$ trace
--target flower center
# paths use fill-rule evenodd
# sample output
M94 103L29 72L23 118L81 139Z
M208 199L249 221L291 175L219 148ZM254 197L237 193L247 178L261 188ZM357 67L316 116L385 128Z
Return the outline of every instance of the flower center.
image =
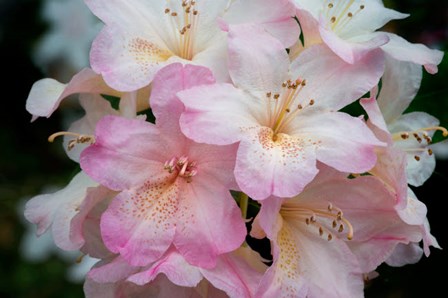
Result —
M181 3L181 12L176 11L174 8L166 8L164 12L170 19L172 26L174 39L173 44L174 47L173 52L175 52L177 56L187 60L192 60L194 53L195 37L196 37L195 33L197 29L199 14L198 10L195 9L196 1L192 0L183 0Z
M355 18L359 13L365 9L364 3L358 6L353 5L356 0L327 0L325 4L324 11L325 16L329 22L331 29L336 32L339 32L347 26L353 18Z
M297 98L306 85L306 80L298 78L294 81L290 80L285 81L282 85L281 91L278 93L267 92L266 95L267 103L268 125L273 131L273 140L276 141L278 133L281 133L294 118L302 110L315 104L315 100L311 99L305 104L297 104Z
M409 152L413 152L417 154L420 152L426 152L430 155L434 154L431 149L426 147L432 143L432 139L427 132L436 131L441 131L443 136L444 137L448 137L448 131L445 127L435 126L433 127L427 127L423 128L413 131L402 131L396 132L392 134L392 139L396 142L400 142L410 140L416 140L421 146L419 147L405 148L404 151ZM419 155L415 155L414 157L416 161L420 161L421 157Z
M286 202L281 208L280 214L287 220L296 220L303 223L309 227L314 227L320 236L326 235L327 241L332 241L334 233L342 233L346 230L346 237L349 241L353 239L353 227L349 221L344 216L342 210L329 203L326 209L315 208L298 204L295 202Z
M169 171L167 172L172 173L176 172L178 177L181 177L186 179L187 183L190 183L192 181L192 177L196 175L197 173L197 166L196 162L192 161L194 162L189 161L188 157L184 156L180 157L181 158L174 157L170 160L166 161L164 165L164 170Z

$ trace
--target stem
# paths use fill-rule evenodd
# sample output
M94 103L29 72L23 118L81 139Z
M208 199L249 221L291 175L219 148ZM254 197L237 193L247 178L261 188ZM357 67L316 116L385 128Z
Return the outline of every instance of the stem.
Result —
M248 195L244 194L246 193L241 192L240 197L240 207L242 214L242 215L245 220L247 216L248 204L249 200L248 199Z

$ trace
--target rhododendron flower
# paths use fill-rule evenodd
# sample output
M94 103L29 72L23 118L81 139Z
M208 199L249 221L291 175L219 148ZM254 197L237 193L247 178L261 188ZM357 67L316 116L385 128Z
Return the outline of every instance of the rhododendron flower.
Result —
M421 44L412 44L397 35L376 30L382 27L391 20L402 19L409 15L385 8L381 0L339 0L335 1L321 0L312 1L304 0L294 0L298 8L298 16L304 36L305 47L324 42L342 59L348 63L356 63L371 51L380 48L395 59L402 61L408 61L424 66L429 73L437 73L437 66L442 60L443 52L436 50L432 50Z
M341 60L325 47L319 46L309 49L290 65L289 58L281 43L253 26L241 26L229 31L230 74L235 85L219 84L200 86L181 92L177 95L187 107L181 118L182 131L194 140L211 144L225 145L239 142L239 146L235 172L237 182L242 191L257 200L264 199L271 195L282 197L291 197L299 193L315 176L318 171L316 165L316 159L342 171L361 173L373 167L376 159L373 148L381 144L360 119L336 111L355 100L368 91L369 86L375 86L382 71L381 53L372 53L367 62L350 65Z
M158 260L167 250L173 244L187 261L194 265L210 268L215 265L217 256L234 250L240 246L245 237L245 227L239 211L228 189L234 185L232 173L235 161L236 146L215 146L196 143L186 138L180 131L178 120L183 108L182 103L176 99L175 92L200 84L209 84L215 82L210 71L204 68L187 65L174 64L160 71L154 81L151 99L151 105L156 119L156 125L140 120L122 118L115 116L106 116L97 125L94 144L83 151L81 155L81 167L92 178L108 188L120 192L101 217L101 233L105 244L111 252L120 254L130 265L143 266Z
M300 195L288 200L273 197L262 202L262 207L255 221L254 236L262 236L264 231L271 241L273 249L274 262L263 278L256 297L361 297L363 293L363 273L369 273L388 258L399 243L421 242L423 236L420 226L408 224L401 219L395 209L395 197L378 178L370 176L363 176L352 179L328 167L322 167L317 177L305 189Z
M444 136L448 136L448 131L444 128L439 126L439 122L435 117L423 112L414 112L403 114L417 93L420 86L421 78L421 68L414 64L407 62L401 62L388 58L386 71L382 79L382 87L377 101L375 100L376 94L376 90L371 93L371 98L361 100L361 103L367 112L371 124L375 127L376 131L381 130L383 136L379 137L384 141L392 143L407 154L407 175L408 183L415 186L420 186L430 177L434 170L435 166L435 158L432 151L429 147L431 143L435 131L441 130Z
M192 1L186 0L164 1L151 1L133 0L129 1L91 0L86 0L87 5L106 25L93 44L91 52L91 63L94 70L104 76L106 82L119 91L132 91L143 87L149 84L158 70L165 65L178 61L192 63L209 67L220 81L228 79L226 34L219 27L218 18L224 16L230 2L226 0L204 0ZM239 23L249 21L259 23L264 28L274 33L284 31L281 35L286 42L291 43L291 38L285 36L291 33L294 41L298 38L299 28L292 18L294 14L288 0L275 1L271 0L255 1L245 1L246 16L252 16L251 20L242 18L239 9L230 9L228 21Z

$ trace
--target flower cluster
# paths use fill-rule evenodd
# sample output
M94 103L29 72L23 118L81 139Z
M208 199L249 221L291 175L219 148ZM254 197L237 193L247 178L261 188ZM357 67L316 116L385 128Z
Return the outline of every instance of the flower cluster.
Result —
M27 109L35 118L51 116L66 96L77 94L86 115L72 124L68 131L52 134L50 141L62 135L68 157L80 164L81 170L65 188L55 193L36 196L27 203L25 214L28 220L38 226L38 235L51 229L57 247L67 250L76 250L100 260L87 274L84 290L88 297L363 297L364 282L381 263L397 266L417 262L432 246L438 248L437 240L430 234L425 205L417 199L408 185L421 186L434 171L435 159L430 146L434 133L448 134L435 118L423 112L404 113L419 89L423 70L435 74L444 54L420 44L411 44L397 35L377 30L390 21L408 16L384 7L381 0L125 0L84 0L89 8L105 25L92 44L90 55L91 68L83 69L66 84L45 78L34 84L27 101ZM273 262L261 258L257 251L246 243L246 237L269 238ZM349 115L344 108L359 101L366 115ZM248 203L257 211L255 218L248 218Z

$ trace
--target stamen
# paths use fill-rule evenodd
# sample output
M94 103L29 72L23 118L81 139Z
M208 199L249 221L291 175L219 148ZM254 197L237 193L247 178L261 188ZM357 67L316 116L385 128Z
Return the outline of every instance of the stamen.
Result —
M191 178L198 174L197 165L196 167L197 163L193 161L194 162L190 162L187 156L183 156L179 158L175 157L174 157L170 160L165 162L164 165L164 170L168 171L170 174L176 172L177 176L181 177L186 179L187 183L189 183L193 180Z
M327 234L327 239L331 240L333 236L329 229L337 229L338 233L346 232L346 238L349 240L353 239L353 227L349 221L343 216L342 210L334 206L330 203L327 207L327 209L318 209L301 206L297 203L285 203L282 207L280 213L287 221L289 217L294 220L305 217L305 223L307 226L314 225L318 228L319 235ZM332 219L331 227L326 228L319 219Z
M60 136L70 136L77 137L74 139L69 141L68 144L67 148L69 151L73 149L77 144L83 144L88 143L93 144L95 141L95 137L92 135L84 135L77 133L65 131L61 131L63 132L58 132L53 134L49 136L48 141L48 142L53 143L56 138Z

